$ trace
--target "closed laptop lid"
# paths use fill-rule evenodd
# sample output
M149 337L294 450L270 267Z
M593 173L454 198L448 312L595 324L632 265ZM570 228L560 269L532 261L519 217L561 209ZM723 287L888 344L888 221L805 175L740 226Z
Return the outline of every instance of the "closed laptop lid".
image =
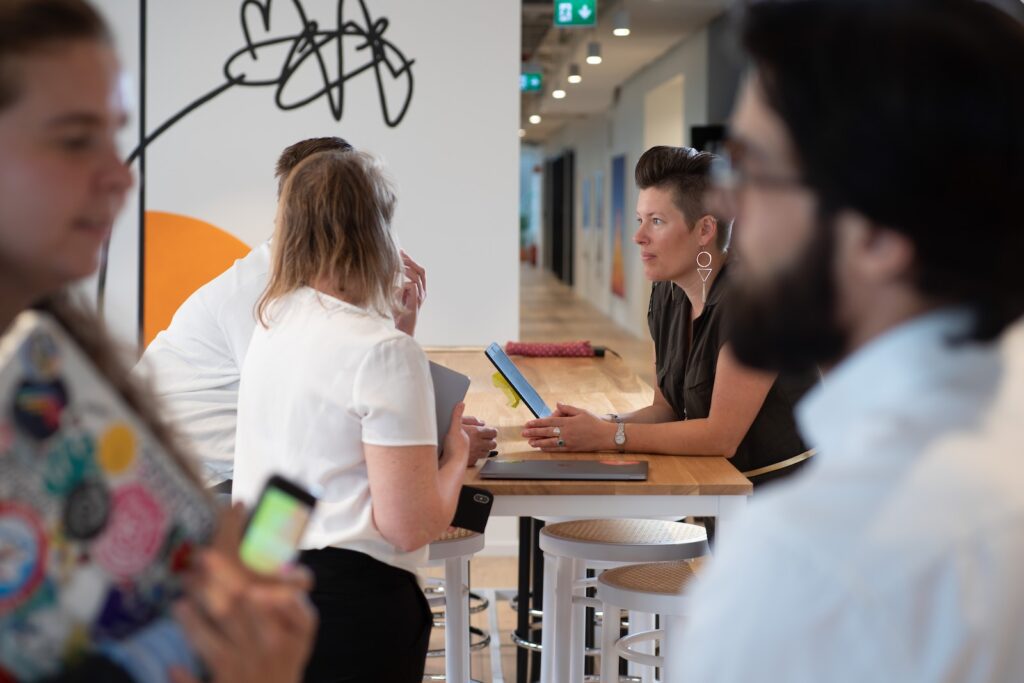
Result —
M480 475L482 479L578 480L625 481L642 481L647 479L648 471L648 463L644 461L555 460L493 460L488 462L481 468Z

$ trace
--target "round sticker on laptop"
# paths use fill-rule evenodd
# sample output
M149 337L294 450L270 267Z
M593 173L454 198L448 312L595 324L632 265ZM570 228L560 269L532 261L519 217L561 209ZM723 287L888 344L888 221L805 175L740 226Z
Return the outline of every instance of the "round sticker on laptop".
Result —
M137 438L132 428L123 423L115 423L99 438L99 452L98 459L103 468L111 474L119 474L127 470L136 458Z
M56 341L50 334L43 332L35 332L20 349L20 353L25 371L34 379L40 381L47 381L56 379L60 372L60 352Z
M13 417L18 428L30 436L40 440L45 439L54 434L60 428L61 416L68 403L68 396L64 384L59 380L44 382L26 380L20 383L14 394Z
M95 471L95 461L94 457L95 447L91 436L86 433L65 433L45 457L44 478L47 490L55 495L62 496L70 492L88 474Z
M106 487L99 479L87 479L76 486L66 498L62 518L65 532L69 539L88 540L98 535L106 526L110 512L110 498Z
M150 565L162 547L166 518L165 512L160 504L142 484L134 483L122 487L114 491L109 520L106 527L93 545L93 550L97 563L115 577L128 578L138 573Z
M26 506L12 502L0 502L0 613L6 613L26 600L38 586L44 577L46 550L46 541L43 528L35 512Z

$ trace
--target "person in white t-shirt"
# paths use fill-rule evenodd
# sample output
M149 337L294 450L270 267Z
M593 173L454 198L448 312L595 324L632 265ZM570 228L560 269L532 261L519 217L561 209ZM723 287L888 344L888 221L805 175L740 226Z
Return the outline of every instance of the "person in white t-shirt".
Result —
M469 453L469 439L461 428L462 404L455 409L448 435L437 435L434 393L426 355L415 340L395 327L394 316L404 309L395 287L402 275L402 260L390 228L396 195L380 166L365 153L330 151L309 155L289 174L282 191L272 249L270 278L256 308L257 320L240 379L236 446L242 456L235 461L233 499L254 502L267 476L277 473L320 492L317 508L301 543L301 562L313 570L317 584L310 597L320 613L320 627L305 681L335 681L343 671L347 681L419 682L422 676L433 618L412 570L425 563L427 544L443 533L453 517ZM444 437L442 455L438 456L438 437Z
M798 425L817 454L801 474L754 498L749 511L729 534L722 533L714 558L692 592L680 644L681 680L698 682L987 682L1024 680L1024 593L1020 586L1024 571L1024 416L1019 330L1012 327L1024 312L1024 280L1019 269L1024 247L1020 196L1024 180L1024 26L981 1L769 0L747 6L742 40L753 65L730 123L732 169L720 168L721 188L737 202L736 248L743 267L734 283L730 339L737 359L755 368L781 370L821 364L832 369L797 408Z
M271 249L268 241L259 245L217 277L194 292L178 309L167 329L161 331L145 350L135 372L149 377L172 418L189 441L193 451L202 457L206 485L228 492L233 469L239 377L255 324L254 310L257 300L266 286L270 269ZM418 313L426 295L426 272L413 259L402 253L406 278L402 291L406 303L411 303L395 321L397 328L413 336ZM336 137L320 137L300 141L284 149L277 162L275 174L279 181L279 190L292 169L310 154L332 150L346 152L354 149L346 140ZM462 421L471 442L471 465L495 448L497 431L475 418L467 416Z

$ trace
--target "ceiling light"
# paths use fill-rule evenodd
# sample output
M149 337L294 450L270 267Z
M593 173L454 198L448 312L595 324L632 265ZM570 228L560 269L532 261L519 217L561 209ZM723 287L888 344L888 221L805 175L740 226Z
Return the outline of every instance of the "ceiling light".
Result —
M594 41L589 43L588 44L586 61L588 64L595 65L602 63L601 51L601 47L599 42Z
M582 80L579 64L572 63L569 68L569 72L567 80L571 84L579 84Z
M525 137L526 133L525 129L521 128L520 128L518 132L520 138L521 138Z
M616 13L613 24L613 35L617 37L624 37L630 35L630 30L629 13L625 9Z
M529 120L530 123L535 125L541 123L542 117L538 114L532 114L534 115L530 115Z
M558 87L552 91L552 97L556 99L562 99L566 97L566 91L560 87Z

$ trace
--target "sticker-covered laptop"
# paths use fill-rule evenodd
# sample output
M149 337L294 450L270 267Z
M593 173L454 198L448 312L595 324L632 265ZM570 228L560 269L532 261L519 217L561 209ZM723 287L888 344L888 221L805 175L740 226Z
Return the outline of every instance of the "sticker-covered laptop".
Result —
M192 550L209 538L216 518L211 504L198 485L177 465L61 327L46 314L23 312L0 340L0 680L30 681L53 674L104 640L124 638L164 614L178 592L180 575Z

